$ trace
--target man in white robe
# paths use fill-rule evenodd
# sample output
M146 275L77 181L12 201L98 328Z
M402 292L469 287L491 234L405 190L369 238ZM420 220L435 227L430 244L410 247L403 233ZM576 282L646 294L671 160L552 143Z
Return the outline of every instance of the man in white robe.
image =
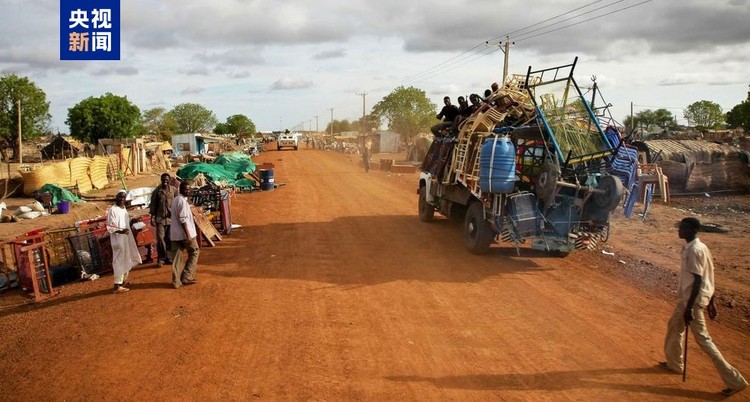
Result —
M133 266L143 263L134 238L130 230L130 218L125 207L126 191L121 189L116 195L115 200L115 204L109 208L107 216L107 228L110 235L110 239L113 255L113 259L112 263L114 274L114 293L122 293L130 290L125 286L129 272Z

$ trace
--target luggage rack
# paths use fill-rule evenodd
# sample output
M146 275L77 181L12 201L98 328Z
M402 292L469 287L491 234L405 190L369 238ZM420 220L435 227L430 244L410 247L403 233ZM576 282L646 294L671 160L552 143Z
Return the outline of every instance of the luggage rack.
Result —
M538 125L544 128L546 136L552 145L559 164L564 168L570 166L610 157L615 153L616 144L612 144L603 131L596 116L589 103L584 97L573 76L574 71L577 61L577 56L573 63L541 70L534 71L529 67L525 84L530 94L537 112ZM535 80L531 80L531 76L539 77Z

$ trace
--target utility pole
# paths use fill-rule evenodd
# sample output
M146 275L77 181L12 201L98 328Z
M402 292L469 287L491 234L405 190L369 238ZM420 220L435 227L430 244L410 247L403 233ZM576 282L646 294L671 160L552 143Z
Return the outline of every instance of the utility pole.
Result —
M18 158L19 164L23 164L22 157L22 138L21 115L21 102L20 98L17 102L18 122Z
M506 82L508 73L509 53L511 43L509 39L509 36L506 36L503 49L504 57L503 73L502 82L503 86Z
M319 116L317 115L315 116L314 116L316 120L316 133L319 132L319 128L318 121Z
M333 136L333 112L334 108L329 108L331 115L331 120L330 135Z
M361 92L363 93L355 93L356 95L361 96L362 96L362 127L363 135L367 135L366 127L366 123L365 119L366 113L366 104L365 102L367 93L365 92Z

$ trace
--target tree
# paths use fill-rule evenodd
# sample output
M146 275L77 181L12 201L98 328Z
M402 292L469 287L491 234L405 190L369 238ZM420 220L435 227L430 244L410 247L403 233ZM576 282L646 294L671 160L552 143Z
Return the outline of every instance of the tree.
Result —
M80 102L68 110L68 116L66 123L70 128L71 136L79 140L92 143L97 143L99 139L108 138L130 138L134 137L143 130L140 109L129 101L127 97L114 95L108 93L98 98L90 97Z
M255 125L251 119L244 115L240 114L236 114L231 116L227 118L226 123L223 124L225 130L227 130L222 134L235 134L239 136L252 136L256 133L256 129ZM217 127L222 126L220 123Z
M46 94L31 81L27 78L11 74L4 74L0 79L0 140L4 149L12 149L14 156L18 152L18 103L20 99L21 115L21 128L22 138L27 140L37 138L46 132L51 119L49 112L49 103L46 99ZM10 157L6 155L6 160Z
M380 121L383 119L387 120L389 129L403 135L408 139L412 138L421 132L426 132L435 123L436 105L430 101L423 90L416 88L399 86L379 102L373 107L372 114Z
M327 133L333 132L334 133L339 133L348 131L352 131L352 124L346 119L342 120L333 120L333 123L329 122L326 126L325 131ZM333 124L333 130L331 130L331 124Z
M665 108L654 110L648 109L640 111L631 118L631 116L627 116L624 121L624 123L629 133L633 127L642 131L649 131L654 125L662 129L666 129L674 124L674 115Z
M213 112L198 104L192 103L183 103L176 106L168 112L169 117L174 121L175 125L176 133L183 133L206 132L217 125L218 121Z
M730 128L742 128L746 133L750 133L750 91L748 91L747 99L741 103L735 106L727 113L726 120Z
M695 127L700 130L704 130L719 127L724 121L724 117L721 106L716 103L706 100L702 100L689 105L684 112L684 117L688 122L688 124Z
M379 126L378 118L370 113L363 118L362 117L351 123L351 130L363 133L369 133L373 129L378 130Z
M660 108L653 112L653 123L663 129L665 129L669 127L674 126L675 122L674 116L671 112L664 108Z
M143 112L142 124L143 128L143 134L153 135L164 141L169 140L172 135L175 134L176 126L166 111L166 109L162 107L155 107L157 108L148 109Z

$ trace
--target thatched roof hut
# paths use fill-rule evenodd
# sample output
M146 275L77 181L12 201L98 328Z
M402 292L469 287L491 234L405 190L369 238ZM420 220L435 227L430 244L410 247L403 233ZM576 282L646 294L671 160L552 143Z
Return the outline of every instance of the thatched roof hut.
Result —
M66 140L63 136L57 135L48 145L41 149L41 154L43 159L51 160L52 159L59 159L74 158L78 156L79 148L72 144L71 141Z
M655 161L669 179L670 191L674 194L727 190L742 191L750 191L750 170L747 153L735 147L723 144L714 143L703 140L653 140L634 143L649 161Z

